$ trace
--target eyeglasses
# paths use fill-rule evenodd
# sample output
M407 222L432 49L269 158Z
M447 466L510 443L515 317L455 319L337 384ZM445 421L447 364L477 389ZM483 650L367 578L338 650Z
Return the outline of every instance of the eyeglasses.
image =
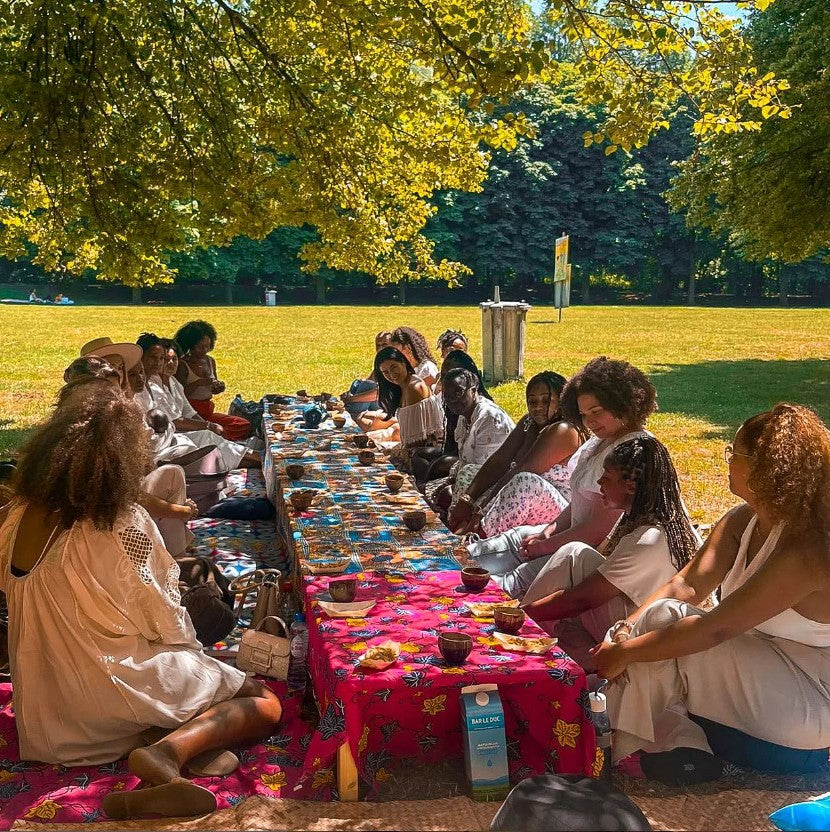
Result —
M734 448L732 444L727 444L724 450L724 459L726 464L730 464L735 456L740 456L748 458L752 458L753 455L736 451L735 452Z

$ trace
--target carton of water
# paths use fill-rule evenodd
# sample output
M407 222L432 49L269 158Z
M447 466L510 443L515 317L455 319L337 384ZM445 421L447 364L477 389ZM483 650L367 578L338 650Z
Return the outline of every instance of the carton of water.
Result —
M466 775L471 785L473 800L504 799L510 788L506 748L505 723L504 713L496 684L465 686L461 691L461 706Z

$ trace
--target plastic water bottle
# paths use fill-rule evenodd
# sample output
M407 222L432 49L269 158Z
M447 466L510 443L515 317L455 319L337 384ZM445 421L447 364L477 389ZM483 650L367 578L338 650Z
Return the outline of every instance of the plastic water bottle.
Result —
M285 623L287 627L290 627L293 621L295 612L297 611L293 592L293 586L292 581L288 580L282 582L280 586L280 592L278 604L278 615Z
M599 779L611 783L611 758L612 730L610 720L607 713L606 700L605 694L600 692L589 693L591 715L596 737L597 746L602 753L603 759Z
M303 613L296 612L290 628L290 654L287 683L288 682L288 693L301 693L305 691L307 676L308 640L308 627Z

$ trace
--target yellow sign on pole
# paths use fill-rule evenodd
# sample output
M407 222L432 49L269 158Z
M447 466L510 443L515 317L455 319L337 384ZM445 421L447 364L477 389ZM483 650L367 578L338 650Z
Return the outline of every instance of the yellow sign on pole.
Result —
M567 280L567 272L569 245L569 236L565 235L556 239L555 248L555 258L554 283L561 282Z

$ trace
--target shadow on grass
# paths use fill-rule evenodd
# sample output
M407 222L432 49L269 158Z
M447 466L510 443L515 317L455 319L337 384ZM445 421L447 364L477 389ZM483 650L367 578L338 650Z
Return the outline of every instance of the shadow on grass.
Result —
M16 428L10 427L16 423L11 420L4 419L0 421L0 459L16 456L18 449L22 446L33 430L33 428Z
M810 359L801 361L783 360L714 361L687 365L663 365L651 371L650 378L657 388L660 413L675 413L707 421L719 427L704 434L704 438L730 440L738 426L750 416L769 409L778 402L785 401L809 406L815 409L825 422L830 424L830 360Z

